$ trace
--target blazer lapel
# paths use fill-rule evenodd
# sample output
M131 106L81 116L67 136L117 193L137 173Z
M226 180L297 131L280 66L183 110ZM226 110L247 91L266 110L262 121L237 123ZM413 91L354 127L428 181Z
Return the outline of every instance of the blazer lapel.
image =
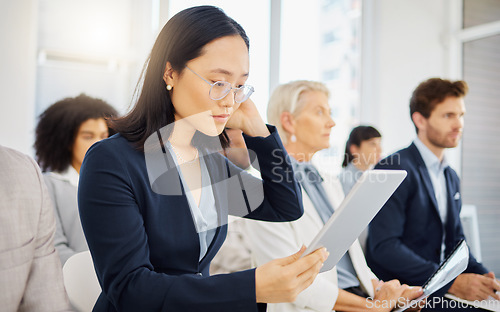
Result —
M432 202L436 212L437 212L439 216L439 212L436 198L431 180L427 169L425 166L419 166L419 171L425 187Z
M419 173L429 196L436 212L438 216L440 215L438 206L434 190L430 176L427 168L422 158L418 149L414 143L410 144L410 148L415 158Z
M367 264L360 244L358 240L356 239L352 246L348 250L352 263L362 288L370 297L374 297L374 291L372 282L372 278L375 278L369 268Z

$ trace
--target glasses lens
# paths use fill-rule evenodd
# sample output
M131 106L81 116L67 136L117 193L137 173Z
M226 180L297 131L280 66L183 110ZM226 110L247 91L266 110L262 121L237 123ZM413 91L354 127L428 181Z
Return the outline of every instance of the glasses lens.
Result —
M254 88L251 86L245 85L243 86L242 86L235 91L235 102L240 103L244 102L245 101L251 96L254 91Z
M219 100L223 98L229 93L231 89L231 85L229 82L219 81L213 84L211 88L209 93L210 97L214 100Z

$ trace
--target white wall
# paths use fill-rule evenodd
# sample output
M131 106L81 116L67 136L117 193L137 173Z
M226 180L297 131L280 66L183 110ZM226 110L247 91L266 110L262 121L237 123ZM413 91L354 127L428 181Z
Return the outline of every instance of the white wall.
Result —
M430 0L364 0L363 5L363 48L362 99L361 122L375 125L382 132L384 153L389 154L409 144L415 136L414 128L409 115L409 100L414 89L420 82L431 77L439 77L448 78L454 71L449 65L449 42L451 33L450 26L450 20L454 11L450 10L451 4L457 0L444 0L440 1ZM458 168L458 164L451 164Z
M37 0L12 1L8 0L0 0L0 46L0 93L2 97L0 103L0 145L7 146L31 155L31 148L33 140L35 89L36 65Z

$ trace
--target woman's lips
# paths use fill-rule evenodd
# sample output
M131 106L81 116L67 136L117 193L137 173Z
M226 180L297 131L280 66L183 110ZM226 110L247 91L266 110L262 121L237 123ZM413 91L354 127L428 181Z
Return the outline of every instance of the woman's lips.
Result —
M213 118L216 122L225 123L227 122L230 116L229 114L223 114L219 115L212 115Z

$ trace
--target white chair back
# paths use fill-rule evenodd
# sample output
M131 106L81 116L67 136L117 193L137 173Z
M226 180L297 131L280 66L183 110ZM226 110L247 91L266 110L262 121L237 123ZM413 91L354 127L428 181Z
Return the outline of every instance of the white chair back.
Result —
M101 292L101 290L94 268L91 256L90 251L85 251L71 256L65 263L63 267L63 275L65 287L70 301L74 308L81 312L91 312Z
M478 262L482 262L482 257L480 245L480 236L478 223L477 210L475 205L463 205L460 215L461 220L465 238L472 254Z

